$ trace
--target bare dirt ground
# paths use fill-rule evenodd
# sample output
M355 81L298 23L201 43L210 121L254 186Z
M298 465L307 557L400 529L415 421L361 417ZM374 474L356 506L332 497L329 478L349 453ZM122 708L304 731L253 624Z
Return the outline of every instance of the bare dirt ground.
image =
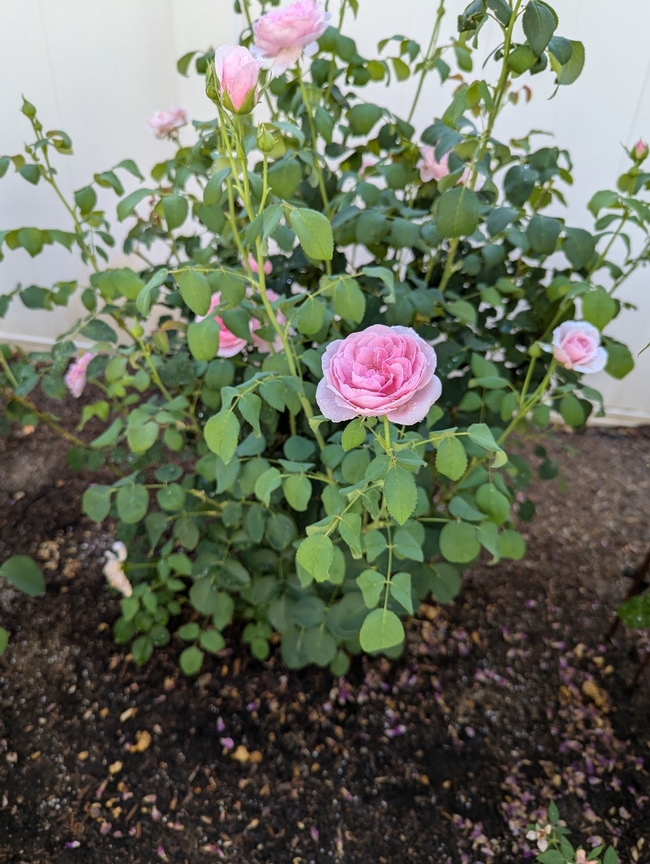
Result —
M527 823L555 799L576 843L615 842L622 861L650 862L650 688L644 679L632 695L627 688L638 667L639 638L620 630L612 645L604 643L612 612L629 585L622 570L639 562L650 543L650 430L593 429L582 435L557 434L549 449L561 460L565 483L534 481L531 495L537 506L536 520L525 527L529 555L521 562L477 566L466 578L462 594L452 605L424 604L412 625L408 650L399 662L356 659L345 681L318 670L287 673L275 657L262 665L240 651L235 627L228 648L198 680L187 680L177 671L178 644L157 652L145 668L136 668L109 634L118 609L101 576L102 555L111 543L109 527L99 530L80 515L79 499L90 479L67 471L64 447L45 428L0 442L0 560L15 553L37 554L46 569L47 597L29 601L5 585L0 588L0 623L12 632L10 645L0 663L0 861L6 864L198 862L212 861L364 864L518 862L531 855L524 837Z

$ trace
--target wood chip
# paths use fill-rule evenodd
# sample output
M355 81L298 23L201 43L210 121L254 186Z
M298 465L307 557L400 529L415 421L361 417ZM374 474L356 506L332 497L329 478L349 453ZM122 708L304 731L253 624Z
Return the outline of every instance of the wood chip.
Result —
M135 732L136 743L131 745L129 749L131 753L142 753L148 749L152 742L152 735L146 730L139 730Z

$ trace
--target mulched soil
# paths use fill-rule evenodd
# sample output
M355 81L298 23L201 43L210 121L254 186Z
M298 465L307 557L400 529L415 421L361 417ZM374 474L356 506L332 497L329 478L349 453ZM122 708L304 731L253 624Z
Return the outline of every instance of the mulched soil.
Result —
M17 553L37 554L49 580L46 599L28 600L5 585L0 588L0 623L12 632L10 645L0 663L0 861L8 864L198 862L214 861L364 864L518 862L527 857L526 826L554 797L576 843L616 842L622 861L650 861L650 688L644 680L632 694L627 688L638 666L639 637L620 631L611 645L604 642L612 611L630 584L621 574L640 560L650 544L650 430L593 429L582 435L558 433L549 450L562 461L565 483L535 481L531 490L538 517L525 528L529 549L525 561L489 566L487 560L467 575L462 595L447 608L425 603L413 623L407 652L399 662L356 659L345 681L315 669L288 673L276 658L261 664L239 649L235 629L228 648L198 680L187 680L177 671L178 644L156 652L147 667L137 669L109 633L119 605L105 587L100 565L111 535L80 516L78 500L90 479L67 471L64 446L41 427L32 434L0 442L0 560Z

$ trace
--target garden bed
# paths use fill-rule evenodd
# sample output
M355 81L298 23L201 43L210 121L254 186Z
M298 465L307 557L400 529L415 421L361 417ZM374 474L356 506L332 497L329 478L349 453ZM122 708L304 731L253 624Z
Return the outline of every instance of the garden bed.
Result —
M400 661L356 659L345 682L316 669L287 673L276 656L261 664L240 650L237 629L231 628L228 649L197 679L185 679L177 669L178 644L156 652L147 667L137 669L110 637L119 602L110 598L101 572L102 556L111 543L109 530L99 530L79 513L79 500L88 480L66 470L64 445L41 427L31 435L0 441L0 559L15 553L35 554L46 567L48 597L31 601L4 585L0 590L0 623L12 632L10 645L0 663L0 862L19 864L232 860L247 862L513 862L522 860L521 844L530 815L554 797L576 843L598 836L617 843L621 859L645 861L650 854L650 690L645 680L630 697L627 686L638 666L635 639L619 630L614 645L604 645L612 611L628 586L622 570L639 562L650 542L650 431L593 429L582 435L558 433L549 449L560 459L570 492L556 482L534 482L535 522L523 526L529 549L524 561L475 568L451 606L423 605L410 629L408 651Z

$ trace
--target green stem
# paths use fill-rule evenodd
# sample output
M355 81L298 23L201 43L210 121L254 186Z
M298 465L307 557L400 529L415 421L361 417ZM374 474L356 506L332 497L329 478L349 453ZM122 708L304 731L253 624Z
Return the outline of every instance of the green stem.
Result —
M413 102L407 119L409 123L412 119L421 95L424 83L429 72L431 71L430 66L433 55L436 49L443 17L445 13L444 4L445 0L440 0L433 31L425 56L422 70Z
M320 155L317 149L317 134L313 116L312 107L307 88L304 82L300 65L298 63L296 76L301 90L305 107L311 138L311 147L314 158L314 169L317 174L319 188L323 202L324 209L328 219L331 219L331 211L320 160Z
M598 258L593 266L589 271L587 277L587 281L597 271L605 260L615 242L619 236L629 216L629 210L626 210L615 232L614 232L605 248Z
M532 357L530 361L529 366L522 389L520 396L519 403L520 407L524 404L526 395L532 376L537 361L537 357Z
M18 381L14 375L1 349L0 350L0 364L3 368L7 377L11 383L14 388L17 388L19 385Z
M454 271L454 263L455 255L459 245L460 238L454 238L450 244L446 262L441 281L438 287L441 293L444 291Z

